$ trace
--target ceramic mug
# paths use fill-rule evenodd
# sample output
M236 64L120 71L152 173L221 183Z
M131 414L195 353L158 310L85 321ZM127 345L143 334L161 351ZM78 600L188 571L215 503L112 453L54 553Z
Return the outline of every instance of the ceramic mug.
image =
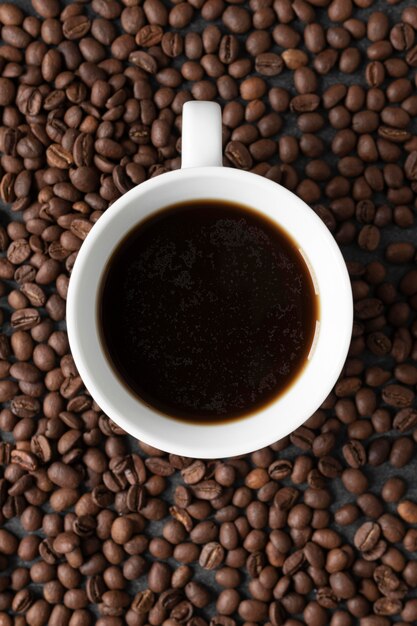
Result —
M302 424L322 403L332 389L342 369L350 343L353 313L351 288L345 262L332 236L313 210L294 194L278 184L255 174L222 166L222 143L221 110L218 104L209 102L187 102L183 109L181 169L152 178L129 191L114 203L93 227L78 254L70 281L67 304L67 323L70 346L78 371L93 398L111 419L134 437L168 452L192 457L211 458L239 455L261 448L287 435ZM133 227L163 207L184 201L209 198L234 202L249 206L275 221L295 240L308 265L319 297L320 311L314 342L304 369L283 394L253 415L225 423L201 424L172 419L158 412L139 399L119 380L107 358L100 339L97 313L101 279L108 260L119 243Z

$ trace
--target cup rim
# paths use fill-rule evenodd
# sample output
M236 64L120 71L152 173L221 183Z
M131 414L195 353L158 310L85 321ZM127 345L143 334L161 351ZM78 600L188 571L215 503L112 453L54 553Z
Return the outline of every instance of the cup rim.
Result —
M353 304L350 283L345 262L339 249L331 234L314 211L292 192L273 182L255 174L225 167L200 167L182 169L151 179L132 189L117 200L103 215L90 232L79 252L73 270L69 286L67 301L67 325L69 342L76 365L85 385L98 404L114 422L136 438L165 451L192 457L213 458L240 455L264 447L289 434L305 422L319 407L331 391L340 374L350 345L353 316ZM333 354L332 369L325 381L311 391L311 403L300 397L300 402L309 407L298 413L295 406L295 414L280 430L256 433L256 437L249 440L243 436L231 439L225 436L229 422L202 424L182 422L166 417L165 419L178 424L178 429L185 433L198 429L200 433L199 441L190 444L185 436L173 444L163 428L157 431L145 421L131 419L123 414L123 405L110 395L95 369L86 365L87 356L82 340L84 319L80 312L80 299L85 283L91 256L103 234L132 201L147 193L157 194L162 185L172 185L203 177L228 179L245 184L255 184L288 199L308 214L309 219L327 247L327 253L334 263L338 281L337 288L339 296L344 301L336 304L344 318L339 327L337 351ZM204 437L208 430L219 429L219 443L208 447ZM257 420L262 411L235 421L244 434L246 420ZM101 272L89 277L90 283L98 290L101 280ZM268 405L271 409L277 408L286 392ZM305 376L305 367L290 388L302 382ZM132 399L136 402L138 411L144 410L144 404L130 393ZM236 190L235 202L245 203L241 196ZM156 411L148 408L151 415L162 417ZM117 376L107 362L113 377L117 381ZM311 366L317 367L313 354ZM118 244L120 237L114 241L113 250ZM131 229L130 225L124 229L124 235ZM120 387L127 391L126 387L119 382ZM141 221L143 217L138 217L137 224ZM100 346L101 356L105 353ZM164 202L159 208L168 205ZM106 258L111 255L111 249Z

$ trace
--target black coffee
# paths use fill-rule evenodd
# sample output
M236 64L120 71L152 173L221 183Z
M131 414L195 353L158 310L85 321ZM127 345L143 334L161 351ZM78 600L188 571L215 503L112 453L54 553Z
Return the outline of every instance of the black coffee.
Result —
M219 201L200 200L176 205L163 209L131 230L114 252L104 274L99 312L102 339L115 370L132 391L146 403L168 416L194 421L221 421L244 416L264 407L287 389L303 368L312 344L318 312L318 300L308 268L294 241L273 222L245 206Z

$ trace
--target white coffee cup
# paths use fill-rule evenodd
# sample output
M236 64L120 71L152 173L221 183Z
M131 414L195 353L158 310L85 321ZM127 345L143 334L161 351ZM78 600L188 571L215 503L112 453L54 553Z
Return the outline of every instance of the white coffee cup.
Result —
M70 346L77 368L92 397L112 420L133 436L153 446L172 453L193 457L212 458L243 454L263 447L287 435L302 424L323 402L336 382L344 364L350 343L353 313L351 288L345 262L332 236L317 215L299 198L283 187L263 177L235 169L222 167L221 112L219 105L209 102L187 102L183 108L182 153L182 168L151 179L137 186L115 202L93 227L79 253L71 276L67 304L67 323ZM237 202L251 207L275 221L295 240L308 264L319 296L320 312L314 342L304 369L288 390L263 409L247 417L224 423L202 424L190 423L165 416L140 400L119 380L107 358L99 337L97 308L100 284L107 261L118 244L132 227L163 207L183 201L209 198Z

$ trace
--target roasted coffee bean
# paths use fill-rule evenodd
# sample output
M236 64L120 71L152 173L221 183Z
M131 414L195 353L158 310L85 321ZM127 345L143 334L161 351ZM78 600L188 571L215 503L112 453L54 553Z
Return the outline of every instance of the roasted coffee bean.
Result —
M262 75L269 76L274 76L278 75L282 72L284 68L284 64L282 58L278 55L274 53L264 52L257 55L255 59L255 68L258 73Z
M223 490L222 487L213 480L207 480L191 486L193 492L196 497L202 500L213 500L221 496Z
M202 568L211 570L216 568L220 566L223 561L224 557L224 549L219 543L215 542L208 542L203 548L200 554L199 563Z
M268 473L270 477L274 480L281 480L286 477L290 475L292 470L292 465L291 461L287 460L281 460L283 461L278 460L271 464L268 468Z
M250 153L244 144L238 141L232 141L227 144L225 149L225 153L230 162L237 168L247 170L251 168L253 163L252 158Z
M397 511L401 518L408 523L415 524L417 519L417 504L409 500L404 500L397 506Z
M368 552L373 549L378 542L381 532L380 526L376 523L372 522L366 522L358 529L355 535L354 540L355 545L360 551L364 552Z
M411 405L413 401L415 394L409 389L401 385L396 384L392 384L387 386L383 388L382 395L383 399L388 405L399 408L405 408Z
M149 54L143 51L133 51L129 56L130 62L146 72L150 74L156 74L158 69L158 65L156 59Z
M404 494L406 490L406 485L404 481L399 477L394 477L387 480L384 484L382 488L381 494L384 501L389 502L396 502L400 500Z
M360 441L350 440L343 448L343 454L346 461L350 467L357 468L365 464L366 460L366 453L364 447Z

